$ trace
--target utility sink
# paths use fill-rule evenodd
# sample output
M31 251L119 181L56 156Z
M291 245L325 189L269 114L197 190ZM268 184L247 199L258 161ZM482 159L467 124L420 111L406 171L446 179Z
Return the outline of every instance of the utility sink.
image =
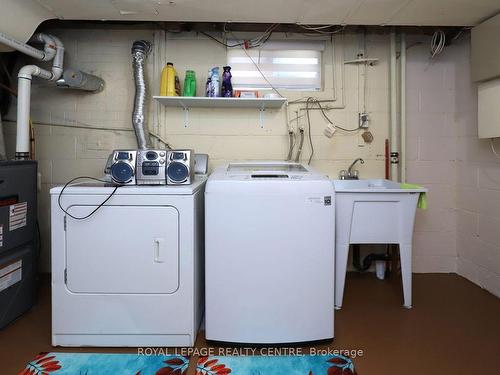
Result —
M335 191L335 231L336 235L335 262L335 306L338 310L342 306L346 269L350 244L395 244L399 245L403 282L404 306L408 308L412 307L411 294L411 278L412 242L415 214L420 193L428 192L426 188L408 189L402 189L400 183L383 179L364 179L359 180L333 180Z
M427 191L423 188L417 189L401 189L399 182L395 182L390 180L382 179L361 179L359 180L333 180L334 186L337 193L349 192L362 193L372 193L376 192L393 193L418 193Z

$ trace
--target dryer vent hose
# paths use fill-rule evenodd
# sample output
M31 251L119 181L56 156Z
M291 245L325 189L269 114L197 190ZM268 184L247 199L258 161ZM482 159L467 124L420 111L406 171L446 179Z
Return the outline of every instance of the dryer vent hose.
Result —
M145 115L146 93L146 87L144 67L146 59L151 50L151 42L143 40L134 41L132 48L133 70L135 86L135 94L132 121L139 149L143 150L151 147L150 144L149 133L145 127Z

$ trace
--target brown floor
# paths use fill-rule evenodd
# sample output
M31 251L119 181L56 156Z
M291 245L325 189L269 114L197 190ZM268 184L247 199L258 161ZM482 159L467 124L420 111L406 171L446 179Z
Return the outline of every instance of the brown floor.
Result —
M410 375L415 374L500 374L500 300L459 276L450 274L414 274L414 309L408 310L401 307L401 286L399 280L377 281L373 274L352 274L348 276L344 307L335 316L335 338L333 342L315 346L314 348L354 349L363 351L363 356L356 358L355 362L359 375L374 374ZM50 294L49 283L46 279L41 285L39 303L28 313L0 332L0 374L15 374L40 351L65 351L61 348L52 348L50 344ZM123 349L70 348L66 351L99 352L137 352L135 348ZM201 331L195 347L200 348L212 347L204 339ZM302 352L307 353L310 347L305 347Z

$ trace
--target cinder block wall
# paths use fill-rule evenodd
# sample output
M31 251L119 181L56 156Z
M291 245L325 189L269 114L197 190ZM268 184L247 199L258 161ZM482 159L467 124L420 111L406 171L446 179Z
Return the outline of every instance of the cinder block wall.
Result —
M429 186L429 211L418 211L414 239L416 269L423 263L430 272L456 272L500 297L500 162L491 150L489 140L478 140L477 135L477 88L470 80L470 42L467 37L444 49L444 52L429 64L427 44L414 46L408 50L408 91L407 95L408 117L408 179Z
M168 60L173 62L183 80L185 69L194 69L197 75L198 89L202 93L208 68L226 65L226 49L207 38L192 34L155 36L153 30L93 30L62 29L49 31L62 39L66 48L65 64L103 77L106 82L106 89L97 95L55 88L52 84L36 80L33 84L31 114L36 132L37 157L42 178L42 190L39 195L39 209L44 249L42 257L42 270L50 271L50 230L49 189L77 176L85 175L97 177L101 176L109 151L116 148L136 148L135 138L132 131L106 131L42 125L46 123L131 129L131 117L134 89L131 63L130 48L134 40L145 39L157 42L155 49L148 59L147 70L150 96L159 92L159 71ZM211 159L210 168L230 160L259 159L285 159L288 149L288 133L285 110L265 110L263 129L259 124L259 112L254 109L191 109L189 113L189 127L184 127L184 115L179 108L163 108L151 99L148 102L148 124L150 129L161 134L175 147L192 147L198 152L208 153ZM389 122L388 62L389 57L389 35L367 35L366 50L367 56L380 58L378 65L366 68L366 105L371 117L371 130L375 138L370 146L363 142L360 135L338 131L331 140L322 135L327 122L318 111L311 111L312 126L311 131L315 152L311 165L335 178L355 157L364 157L366 164L358 166L362 178L384 177L384 140L388 138ZM335 37L335 63L332 70L332 46L328 41L323 56L323 92L282 92L291 100L311 95L321 98L332 98L334 84L340 101L344 90L345 108L328 112L329 116L341 126L354 129L358 123L358 112L361 107L359 74L357 65L343 65L344 59L355 59L358 47L357 35L349 34ZM13 122L5 122L8 153L13 154L15 127ZM301 161L307 161L310 149L306 138ZM15 102L7 119L15 119ZM342 86L341 67L345 68L345 80ZM295 117L294 107L290 107L290 119ZM305 118L301 116L299 124L305 126Z
M430 64L428 38L416 37L413 41L422 43L412 46L412 37L408 43L407 92L407 180L429 187L429 210L417 212L414 241L414 272L458 272L499 296L500 253L497 228L500 221L500 205L495 204L500 193L500 170L487 142L476 139L476 106L475 89L470 83L468 38L456 42ZM42 190L39 196L39 211L43 241L42 270L50 271L50 234L49 189L80 175L100 176L110 149L136 147L135 138L131 130L131 114L134 91L130 54L131 43L137 39L156 40L157 47L148 60L147 69L150 94L157 94L159 87L159 72L166 61L173 61L182 78L186 69L197 70L198 90L202 90L209 67L226 64L225 49L211 41L193 34L167 35L161 38L151 30L62 30L50 30L62 39L66 47L66 66L73 66L102 77L106 80L106 89L100 94L88 94L58 89L44 82L34 80L31 113L35 124L37 153L42 179ZM184 116L181 110L174 108L166 109L149 100L147 121L150 128L169 140L174 147L193 147L196 151L211 154L211 168L230 160L257 159L283 159L287 151L288 141L284 110L266 110L263 129L259 127L259 116L257 110L241 109L191 109L189 127L184 127ZM367 35L367 56L381 59L377 66L366 68L366 99L375 141L370 145L365 145L358 134L344 134L337 132L332 140L324 137L322 132L327 123L318 112L312 112L312 136L316 154L311 165L333 177L356 157L363 157L367 162L358 168L363 178L382 178L384 173L384 141L389 135L389 84L388 80L389 36L385 35ZM356 127L360 103L359 73L356 65L345 65L345 81L342 89L339 67L343 60L353 58L358 48L357 36L348 34L335 37L335 67L332 72L332 48L328 42L323 61L323 92L312 93L319 98L331 98L334 84L339 97L344 89L346 108L329 112L331 119L346 127ZM105 131L44 125L40 123L111 127L121 130ZM12 122L5 122L8 151L13 154L15 128ZM284 92L290 100L310 95L310 92ZM302 160L306 160L310 150L306 141ZM15 119L16 102L7 118ZM290 109L290 118L295 117L294 108Z

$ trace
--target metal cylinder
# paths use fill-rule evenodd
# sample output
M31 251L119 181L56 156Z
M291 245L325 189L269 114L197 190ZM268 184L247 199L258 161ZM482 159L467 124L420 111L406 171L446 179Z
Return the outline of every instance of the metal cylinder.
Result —
M133 71L135 84L135 91L134 106L132 118L132 122L137 140L138 148L143 150L149 148L150 148L150 141L148 132L145 128L145 114L146 92L146 87L144 67L146 58L151 49L151 43L144 40L134 41L132 48Z
M82 90L95 92L99 92L103 90L105 85L104 80L97 76L74 69L70 68L65 70L63 74L64 84L69 88Z

